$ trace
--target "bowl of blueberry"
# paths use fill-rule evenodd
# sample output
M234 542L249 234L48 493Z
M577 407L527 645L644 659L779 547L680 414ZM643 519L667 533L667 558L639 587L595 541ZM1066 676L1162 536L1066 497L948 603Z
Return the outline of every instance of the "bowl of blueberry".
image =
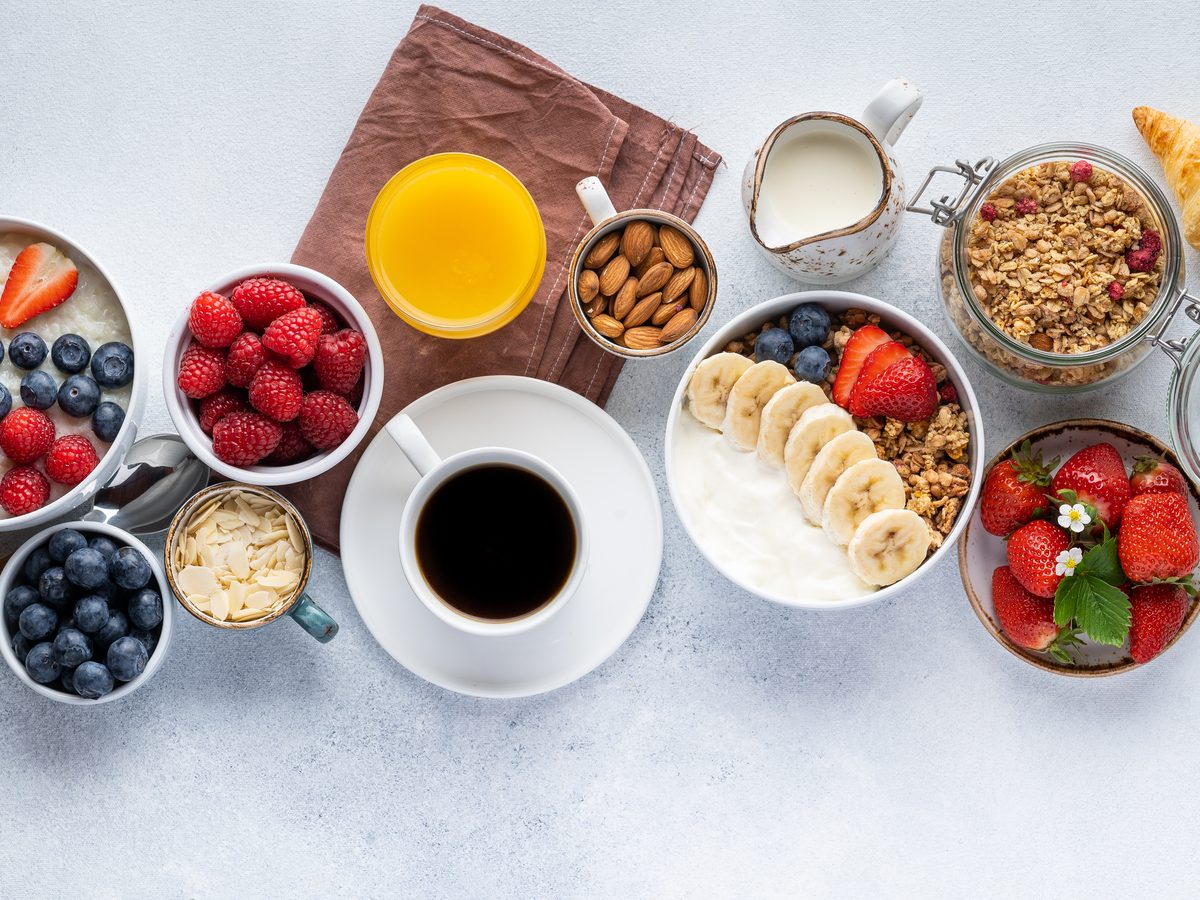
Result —
M39 694L64 703L81 705L106 702L124 697L151 678L164 661L172 635L173 605L165 602L166 581L157 557L141 541L124 531L102 523L77 522L55 525L33 536L14 553L0 574L0 594L3 598L0 653L18 678Z

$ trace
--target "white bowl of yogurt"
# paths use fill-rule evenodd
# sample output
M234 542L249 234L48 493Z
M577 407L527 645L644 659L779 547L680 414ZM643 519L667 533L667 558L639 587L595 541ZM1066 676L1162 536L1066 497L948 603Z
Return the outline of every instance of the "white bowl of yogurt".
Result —
M979 492L981 466L986 460L976 398L963 369L942 341L927 327L908 314L880 300L859 294L826 289L783 295L745 310L712 335L691 361L674 395L666 426L665 467L672 502L689 537L711 564L734 584L766 600L792 607L825 611L877 603L910 587L947 555L968 521ZM785 315L802 303L818 303L832 315L856 308L879 315L882 327L907 334L944 368L968 420L970 484L953 525L940 546L913 572L890 586L877 588L860 581L850 570L846 551L806 518L784 475L758 459L757 454L736 449L721 433L703 426L687 410L686 388L697 365L734 341Z
M121 388L102 388L101 399L116 402L125 412L124 422L111 444L103 442L92 431L90 417L72 418L56 404L45 411L55 425L56 435L83 434L93 444L101 461L83 481L71 488L51 481L49 501L38 510L14 517L0 508L0 532L28 529L57 520L89 500L114 475L134 441L145 402L146 368L135 322L108 273L96 259L71 238L46 225L17 217L0 216L0 287L5 282L15 257L28 245L43 241L56 247L72 260L78 269L78 283L72 295L60 305L33 318L13 330L0 328L0 337L7 351L16 334L29 331L37 333L49 347L61 334L80 334L88 343L93 354L103 344L114 341L126 344L135 352L133 381ZM0 365L0 379L12 394L14 407L20 406L19 387L24 371L13 366L7 356ZM48 372L60 383L65 376L56 370L49 353L37 368ZM12 466L12 462L0 455L0 476Z

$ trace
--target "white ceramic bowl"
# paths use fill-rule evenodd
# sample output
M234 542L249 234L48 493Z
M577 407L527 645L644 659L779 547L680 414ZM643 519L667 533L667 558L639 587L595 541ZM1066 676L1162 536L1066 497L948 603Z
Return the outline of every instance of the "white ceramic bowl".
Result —
M29 220L0 215L0 234L20 233L29 235L30 242L45 241L60 249L77 264L86 263L109 283L125 316L131 337L131 346L135 355L134 377L130 387L130 397L123 425L97 467L87 478L62 496L38 510L24 515L0 519L0 532L23 530L41 526L62 516L87 501L112 478L135 439L145 403L147 372L147 359L142 355L146 345L140 338L140 328L115 283L100 263L74 240L52 228ZM7 278L8 272L0 273L0 280ZM36 319L29 328L36 331Z
M162 665L168 652L173 632L174 603L170 602L172 596L158 556L137 538L127 532L104 523L92 522L67 522L49 527L32 536L12 554L0 575L0 598L7 596L21 573L27 558L34 549L49 540L50 536L61 530L72 528L86 535L106 535L116 543L133 547L143 554L151 568L155 584L163 600L163 618L159 639L145 669L137 678L125 683L118 682L113 691L99 699L87 699L34 681L29 675L22 660L18 660L11 646L12 635L0 616L0 653L17 678L38 694L65 704L87 706L110 702L127 696L151 678Z
M667 422L664 446L667 480L672 499L683 525L693 542L714 567L733 583L764 599L791 607L821 611L842 610L880 602L912 587L950 551L969 518L981 486L980 472L984 461L984 441L976 397L961 366L945 345L930 329L908 314L880 300L856 293L826 290L815 290L788 294L761 303L742 312L710 337L689 364L674 395ZM812 601L765 590L736 576L718 562L700 540L682 511L673 463L677 419L683 414L686 389L692 373L699 362L719 351L729 342L759 328L763 323L775 320L805 301L819 303L832 313L855 308L880 315L884 329L898 330L910 336L929 354L944 365L968 416L971 443L968 449L971 485L954 526L940 548L914 572L899 582L856 598L837 601Z
M313 478L329 470L348 456L366 435L378 411L384 383L384 366L382 352L374 326L360 304L345 288L329 277L312 269L292 264L247 266L226 275L204 289L227 296L238 283L252 277L278 277L291 283L309 297L326 303L349 325L363 334L367 344L363 398L358 406L359 423L343 443L335 449L290 465L259 465L240 469L221 461L212 453L212 439L201 430L193 403L175 384L180 358L191 343L187 323L192 297L187 298L185 305L168 338L163 363L163 387L167 408L181 437L190 449L209 467L227 478L265 486L287 485Z

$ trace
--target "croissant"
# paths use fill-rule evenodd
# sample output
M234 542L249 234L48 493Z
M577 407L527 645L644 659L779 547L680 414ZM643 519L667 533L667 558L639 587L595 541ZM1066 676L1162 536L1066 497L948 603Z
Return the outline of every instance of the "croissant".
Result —
M1149 107L1139 106L1131 112L1137 128L1162 165L1167 182L1173 189L1181 206L1185 238L1195 248L1200 251L1200 126Z

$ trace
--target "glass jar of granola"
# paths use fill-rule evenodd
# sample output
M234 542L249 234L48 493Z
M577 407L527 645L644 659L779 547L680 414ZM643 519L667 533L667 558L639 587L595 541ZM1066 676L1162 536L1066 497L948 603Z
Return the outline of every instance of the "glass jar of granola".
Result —
M1046 392L1071 392L1095 388L1126 373L1158 344L1178 361L1183 349L1166 339L1165 332L1176 312L1185 305L1194 319L1194 301L1185 293L1183 242L1168 200L1152 179L1133 162L1103 147L1073 142L1033 146L998 163L991 159L933 168L908 209L929 215L946 229L938 248L936 288L950 320L973 355L989 372L1018 387ZM960 175L965 183L957 197L944 196L922 207L922 195L938 172Z

